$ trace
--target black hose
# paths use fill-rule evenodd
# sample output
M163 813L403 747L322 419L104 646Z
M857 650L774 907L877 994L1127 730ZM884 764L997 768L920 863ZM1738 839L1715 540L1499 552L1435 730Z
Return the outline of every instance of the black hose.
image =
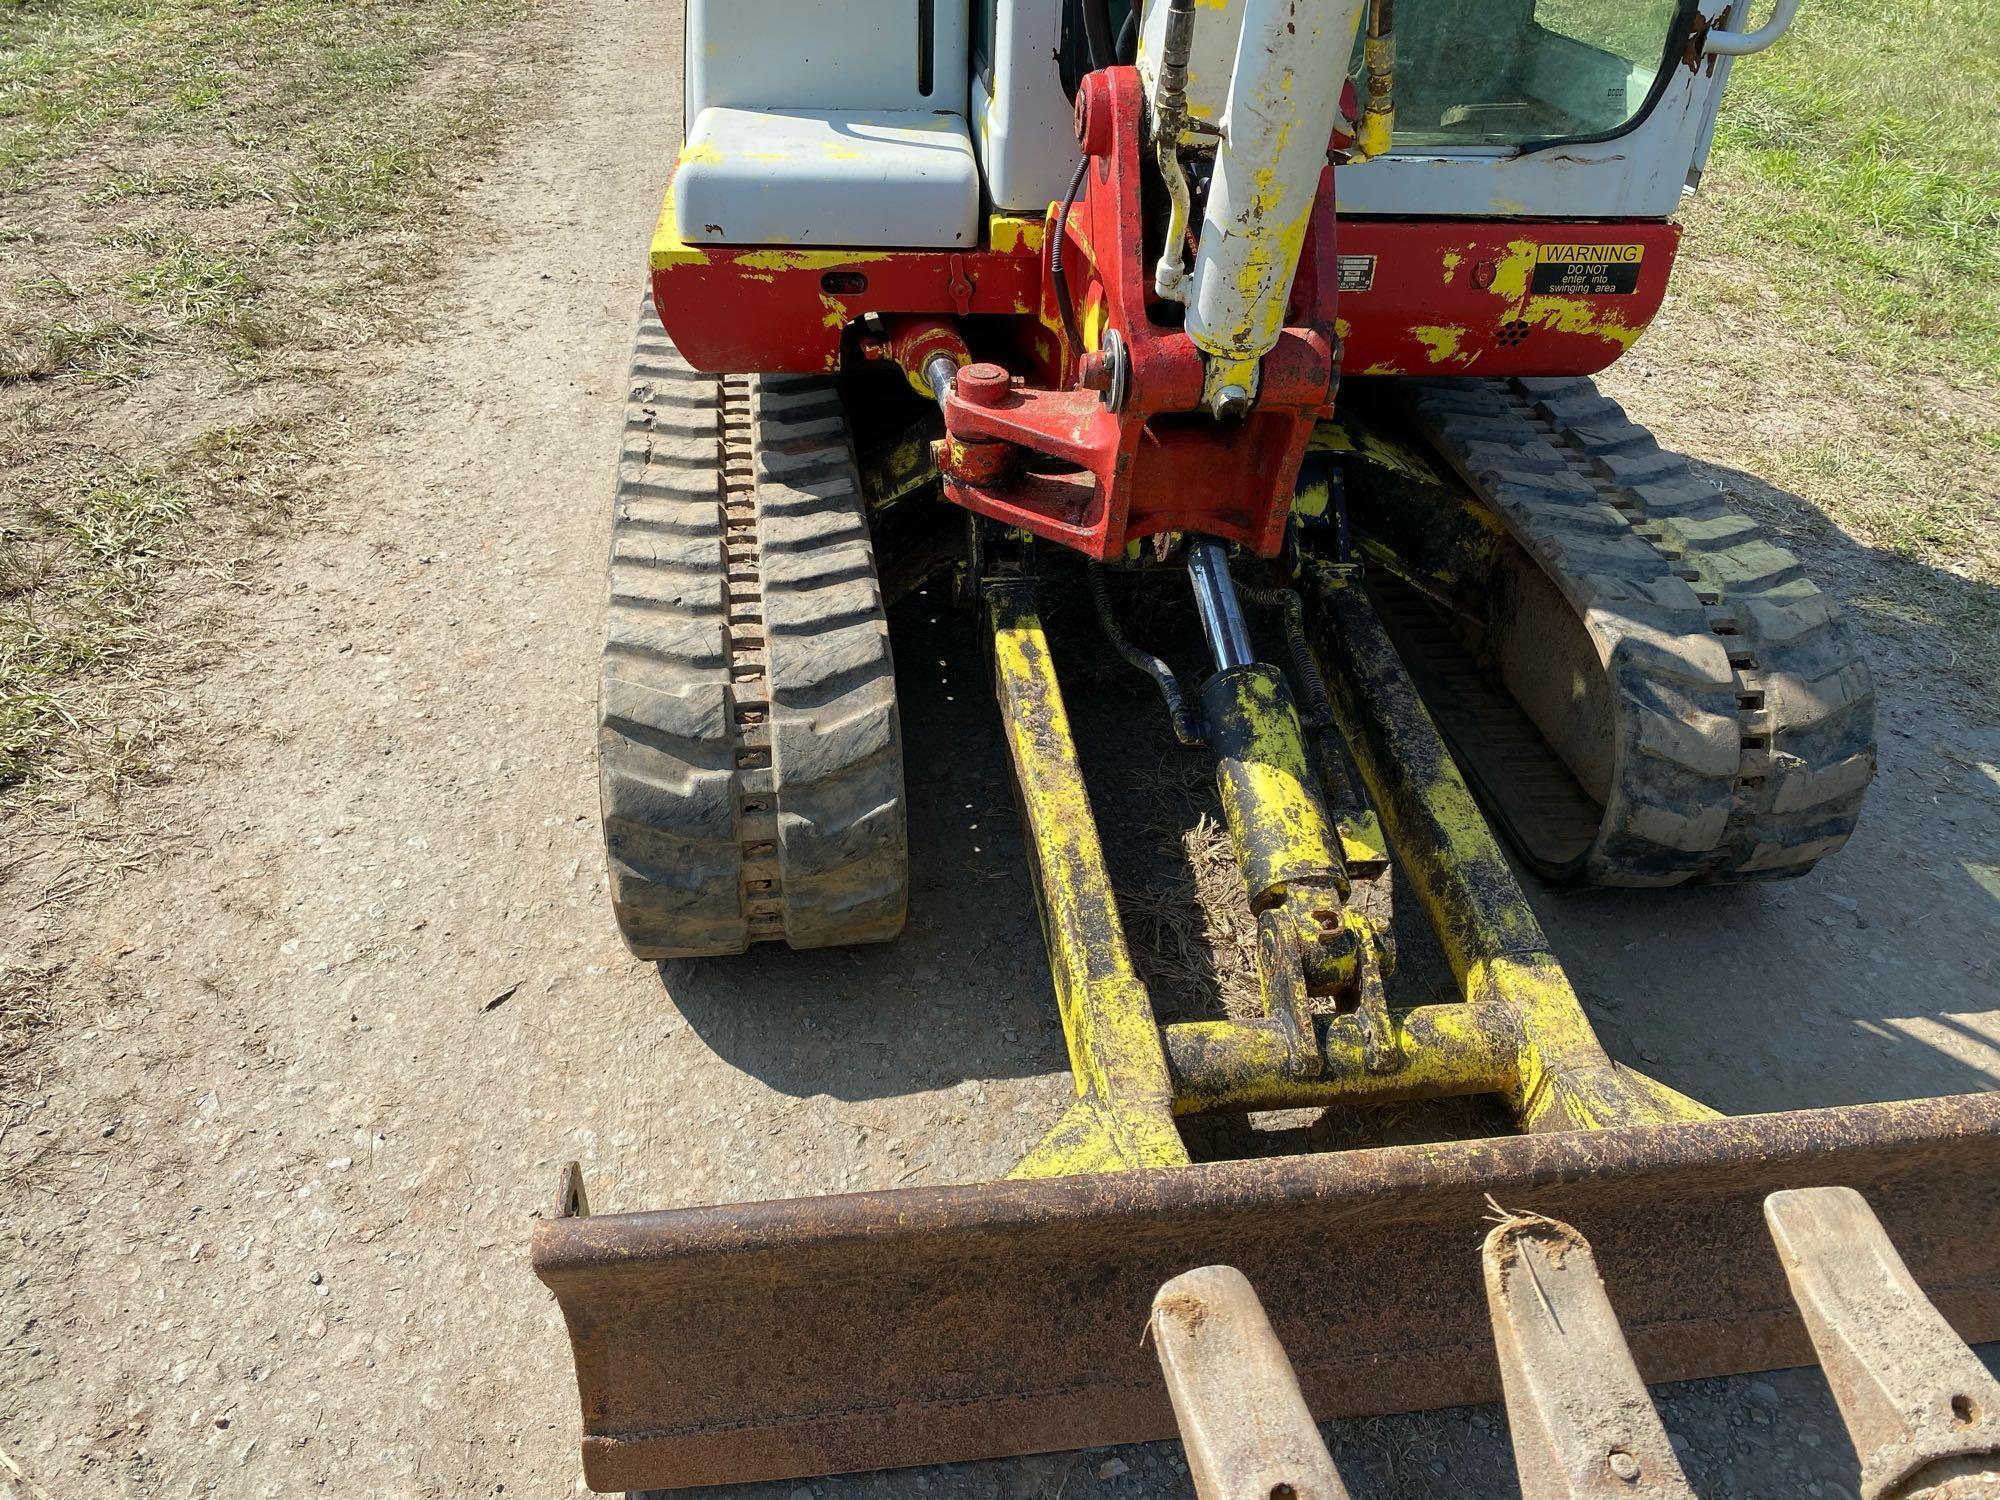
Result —
M1115 49L1118 65L1131 66L1135 64L1138 46L1139 26L1139 6L1135 1L1120 29Z
M1115 57L1109 13L1109 0L1080 0L1087 52L1092 70L1101 69L1112 65Z
M1103 567L1094 561L1088 565L1089 584L1100 624L1111 644L1124 660L1153 679L1165 701L1176 737L1182 745L1191 748L1204 748L1207 743L1206 729L1198 714L1188 707L1176 677L1167 663L1129 642L1120 630L1113 612Z
M1308 712L1307 726L1316 730L1333 729L1336 722L1329 696L1312 654L1305 630L1302 598L1295 589L1251 586L1237 582L1237 591L1241 598L1259 606L1280 608L1283 615L1285 636L1295 675L1303 692Z
M1056 220L1050 251L1050 278L1055 294L1059 312L1072 354L1080 357L1084 350L1073 299L1063 265L1062 255L1069 217L1081 189L1090 158L1086 156L1079 160L1062 201L1060 212Z

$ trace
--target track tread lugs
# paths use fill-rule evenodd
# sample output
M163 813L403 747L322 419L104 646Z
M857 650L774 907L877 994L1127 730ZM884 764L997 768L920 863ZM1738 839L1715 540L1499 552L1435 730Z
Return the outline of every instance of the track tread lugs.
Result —
M1873 680L1837 607L1805 577L1795 556L1770 540L1682 457L1667 451L1587 378L1414 382L1411 410L1442 453L1488 501L1584 616L1615 683L1620 735L1611 799L1583 872L1592 883L1648 885L1797 875L1842 845L1853 827L1875 763Z

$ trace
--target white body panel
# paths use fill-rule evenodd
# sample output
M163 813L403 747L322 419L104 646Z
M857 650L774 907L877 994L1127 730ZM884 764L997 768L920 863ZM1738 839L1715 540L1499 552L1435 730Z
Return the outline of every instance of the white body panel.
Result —
M963 116L967 108L968 16L965 4L941 0L935 6L935 37L929 94L921 91L914 0L687 0L684 58L684 123L689 125L707 107L884 111L942 111Z
M682 235L694 242L959 247L979 239L979 180L968 190L963 164L976 152L987 199L994 208L1038 214L1060 195L1076 159L1072 108L1058 77L1062 0L970 0L990 10L991 35L974 73L968 5L936 0L929 78L921 77L917 43L918 0L687 0L686 113L691 152L676 181ZM1671 66L1655 102L1638 124L1612 137L1525 150L1501 146L1405 147L1335 174L1341 214L1457 218L1666 218L1704 160L1729 62L1715 66ZM1187 97L1193 118L1219 124L1227 109L1247 0L1202 0L1197 12ZM1140 68L1150 89L1164 28L1165 4L1147 0L1141 23ZM1593 74L1544 79L1547 91L1601 86ZM1702 13L1714 20L1728 0L1699 0ZM1421 67L1421 56L1405 53L1403 68Z
M1064 95L1054 58L1061 39L1062 0L1017 0L995 7L989 56L975 46L971 84L971 110L974 135L989 197L995 209L1039 215L1062 196L1079 155L1070 101Z
M794 0L687 0L684 92L686 139L674 184L675 227L689 243L968 248L979 240L980 183L965 115L968 97L968 13L964 5L937 0L928 60L919 56L918 0L845 0L839 4L801 4Z
M711 107L699 113L690 132L675 183L676 228L687 243L970 248L978 242L980 190L978 166L963 122L955 116L916 112L793 110L782 112Z

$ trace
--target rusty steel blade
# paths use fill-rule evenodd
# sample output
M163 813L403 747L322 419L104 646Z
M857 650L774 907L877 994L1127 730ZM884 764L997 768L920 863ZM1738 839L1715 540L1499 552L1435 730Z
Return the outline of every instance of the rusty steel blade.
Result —
M1478 1254L1488 1199L1563 1219L1589 1238L1642 1376L1652 1382L1810 1362L1812 1349L1762 1219L1763 1196L1780 1188L1844 1184L1864 1192L1929 1298L1968 1342L2000 1336L2000 1095L1975 1095L1792 1113L1025 1181L546 1221L535 1226L535 1270L558 1297L571 1335L583 1410L585 1475L599 1490L700 1485L1053 1450L1171 1436L1174 1418L1156 1365L1139 1343L1155 1288L1191 1267L1227 1261L1267 1291L1267 1309L1317 1416L1355 1416L1490 1400L1500 1393Z

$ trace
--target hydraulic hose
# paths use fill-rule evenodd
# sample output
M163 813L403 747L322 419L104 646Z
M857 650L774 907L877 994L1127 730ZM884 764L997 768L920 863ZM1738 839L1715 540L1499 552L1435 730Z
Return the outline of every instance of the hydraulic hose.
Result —
M1092 71L1112 66L1115 60L1115 46L1109 18L1109 0L1080 0L1086 47Z
M1305 629L1302 598L1297 591L1290 588L1253 586L1238 583L1237 590L1240 597L1255 605L1281 609L1289 656L1308 711L1308 728L1329 729L1335 727L1334 713L1327 691L1312 654Z
M1089 584L1099 623L1113 647L1126 662L1154 680L1167 707L1176 737L1182 745L1191 748L1203 748L1207 745L1206 729L1198 714L1188 707L1177 679L1168 663L1129 642L1118 625L1112 607L1103 567L1093 561L1088 567Z
M1386 153L1392 146L1394 129L1394 79L1396 56L1394 32L1394 0L1370 0L1364 49L1366 99L1357 128L1355 159L1364 160Z
M1169 195L1170 207L1165 239L1154 273L1155 293L1166 300L1187 301L1186 274L1181 257L1191 218L1191 194L1179 154L1180 140L1187 123L1186 92L1195 18L1195 0L1169 0L1154 112L1154 143L1157 165Z
M1069 217L1082 187L1090 158L1086 156L1078 161L1064 196L1050 247L1049 275L1071 354L1079 359L1084 351L1072 293L1063 264L1063 249Z

